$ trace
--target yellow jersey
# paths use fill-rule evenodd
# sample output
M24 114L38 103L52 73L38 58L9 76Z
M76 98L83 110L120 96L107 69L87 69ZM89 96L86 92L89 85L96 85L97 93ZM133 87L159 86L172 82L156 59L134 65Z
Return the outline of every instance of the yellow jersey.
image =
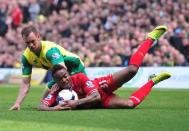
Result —
M22 75L25 77L27 77L31 75L32 71L32 67L36 67L46 69L48 70L52 68L53 65L58 64L64 62L65 66L66 64L67 69L71 76L72 75L81 72L85 73L84 69L84 65L80 58L77 55L70 52L66 50L62 47L53 42L47 41L41 41L41 45L42 47L39 56L34 53L27 47L24 52L22 56L22 61L21 59L22 65Z

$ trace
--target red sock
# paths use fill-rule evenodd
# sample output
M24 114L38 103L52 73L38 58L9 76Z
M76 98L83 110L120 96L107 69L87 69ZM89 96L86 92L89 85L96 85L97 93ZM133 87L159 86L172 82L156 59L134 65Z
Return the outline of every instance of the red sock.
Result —
M149 38L145 40L140 46L136 52L132 55L130 60L129 65L135 65L139 67L140 66L142 62L144 57L148 51L151 47L153 43L153 40Z
M131 95L129 99L133 101L135 105L136 106L142 102L146 95L147 96L148 95L151 90L151 89L154 85L155 83L151 80L149 81L143 86L136 91Z

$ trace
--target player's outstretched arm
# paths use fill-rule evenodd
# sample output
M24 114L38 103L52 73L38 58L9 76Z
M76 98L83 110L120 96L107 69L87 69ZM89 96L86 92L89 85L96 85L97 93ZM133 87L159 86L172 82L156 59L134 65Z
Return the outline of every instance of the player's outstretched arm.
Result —
M20 110L20 107L22 103L24 100L24 99L28 92L30 87L31 76L27 77L24 77L22 80L22 82L19 92L17 99L15 103L9 110Z
M59 111L72 109L69 107L64 107L64 106L59 104L53 107L50 107L42 102L41 102L38 109L40 110L38 111Z

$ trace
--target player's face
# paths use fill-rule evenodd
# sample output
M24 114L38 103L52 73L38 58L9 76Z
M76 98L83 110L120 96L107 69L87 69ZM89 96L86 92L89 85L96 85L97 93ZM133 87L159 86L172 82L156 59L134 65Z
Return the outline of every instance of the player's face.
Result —
M24 42L25 42L27 47L32 51L36 53L41 49L40 41L40 37L38 33L38 35L33 33L32 31L27 37L23 37Z
M61 87L63 89L70 89L72 86L72 82L70 78L70 76L66 69L62 69L58 71L57 71L54 76L55 81L56 81L60 88Z

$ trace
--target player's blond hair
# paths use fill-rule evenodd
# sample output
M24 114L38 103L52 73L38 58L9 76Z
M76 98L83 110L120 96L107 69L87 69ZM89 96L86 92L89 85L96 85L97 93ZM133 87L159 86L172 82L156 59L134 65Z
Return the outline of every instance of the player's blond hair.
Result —
M38 34L38 30L32 25L28 25L30 26L27 26L23 28L21 33L22 37L25 37L30 36L28 35L32 32L37 35Z

